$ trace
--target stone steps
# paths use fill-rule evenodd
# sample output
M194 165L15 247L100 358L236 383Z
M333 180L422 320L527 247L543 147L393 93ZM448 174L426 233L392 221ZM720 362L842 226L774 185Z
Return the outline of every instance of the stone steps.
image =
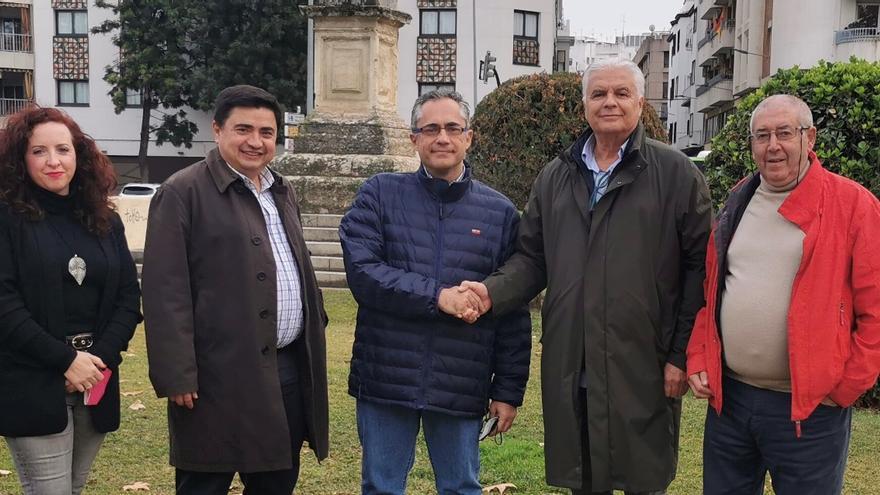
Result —
M347 288L341 245L339 241L338 230L342 215L336 214L301 214L302 220L304 235L311 257L319 287L324 288Z
M341 245L339 241L338 227L343 215L333 214L302 214L303 232L307 247L310 252L318 283L321 288L347 288ZM132 255L135 260L139 280L141 276L143 255L142 251L133 251Z

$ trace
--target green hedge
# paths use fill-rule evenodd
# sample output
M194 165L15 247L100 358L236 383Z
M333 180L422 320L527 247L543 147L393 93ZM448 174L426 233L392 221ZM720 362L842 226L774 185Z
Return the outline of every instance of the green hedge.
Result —
M472 126L475 132L474 142L469 155L475 177L510 197L520 210L524 207L533 181L542 168L568 146L587 128L582 99L581 78L573 73L529 75L509 80L483 99L475 110ZM667 132L651 106L646 104L642 117L649 135L665 142Z
M784 93L796 95L804 100L812 110L818 133L815 150L827 169L856 180L877 195L880 191L880 62L870 63L853 59L847 63L832 63L820 62L816 67L805 70L795 68L779 71L759 89L741 100L720 133L712 139L712 151L705 165L705 174L717 206L724 203L730 190L737 182L755 169L749 145L749 121L751 112L761 100L770 95Z

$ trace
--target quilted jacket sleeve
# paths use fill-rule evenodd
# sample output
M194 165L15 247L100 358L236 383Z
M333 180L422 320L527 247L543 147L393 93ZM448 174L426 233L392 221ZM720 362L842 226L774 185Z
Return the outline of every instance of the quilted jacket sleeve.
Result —
M367 181L360 189L350 209L343 218L339 230L348 284L358 304L375 309L392 311L398 315L413 317L436 316L438 312L437 303L439 293L442 287L438 280L392 266L387 261L381 211L381 190L380 177L376 176Z

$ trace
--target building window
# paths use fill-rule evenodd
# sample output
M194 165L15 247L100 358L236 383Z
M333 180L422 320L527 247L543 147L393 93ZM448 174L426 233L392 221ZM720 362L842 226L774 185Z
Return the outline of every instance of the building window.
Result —
M420 11L420 35L427 36L456 36L457 10L430 10L424 9Z
M514 37L523 37L537 40L538 36L538 27L539 13L522 11L514 11Z
M664 51L663 54L663 67L665 68L669 68L670 54L668 51Z
M856 22L846 27L851 28L876 28L880 27L880 3L876 2L859 2L857 5Z
M126 107L141 107L142 103L142 93L140 90L132 89L126 89L125 104Z
M88 28L87 11L83 10L70 11L68 10L56 10L56 35L61 36L86 36L88 33Z
M58 105L85 106L89 105L89 90L88 81L68 81L60 80L58 83Z
M455 84L435 84L419 83L419 96L421 96L432 91L444 90L447 91L455 91Z
M664 96L668 95L668 99L671 100L673 99L674 91L674 79L673 82L673 86L672 91L670 91L669 82L664 80L662 88L662 93Z
M520 65L539 66L539 51L538 30L539 14L534 12L518 11L514 11L513 48L513 64Z

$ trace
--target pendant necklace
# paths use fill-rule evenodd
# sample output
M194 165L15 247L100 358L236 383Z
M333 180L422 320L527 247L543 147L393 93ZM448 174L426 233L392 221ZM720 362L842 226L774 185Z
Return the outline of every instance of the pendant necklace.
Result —
M60 230L55 227L49 219L46 219L46 221L59 237L66 246L74 253L68 262L68 272L73 278L79 286L81 286L85 278L87 266L85 260L77 255L76 251L61 233Z

